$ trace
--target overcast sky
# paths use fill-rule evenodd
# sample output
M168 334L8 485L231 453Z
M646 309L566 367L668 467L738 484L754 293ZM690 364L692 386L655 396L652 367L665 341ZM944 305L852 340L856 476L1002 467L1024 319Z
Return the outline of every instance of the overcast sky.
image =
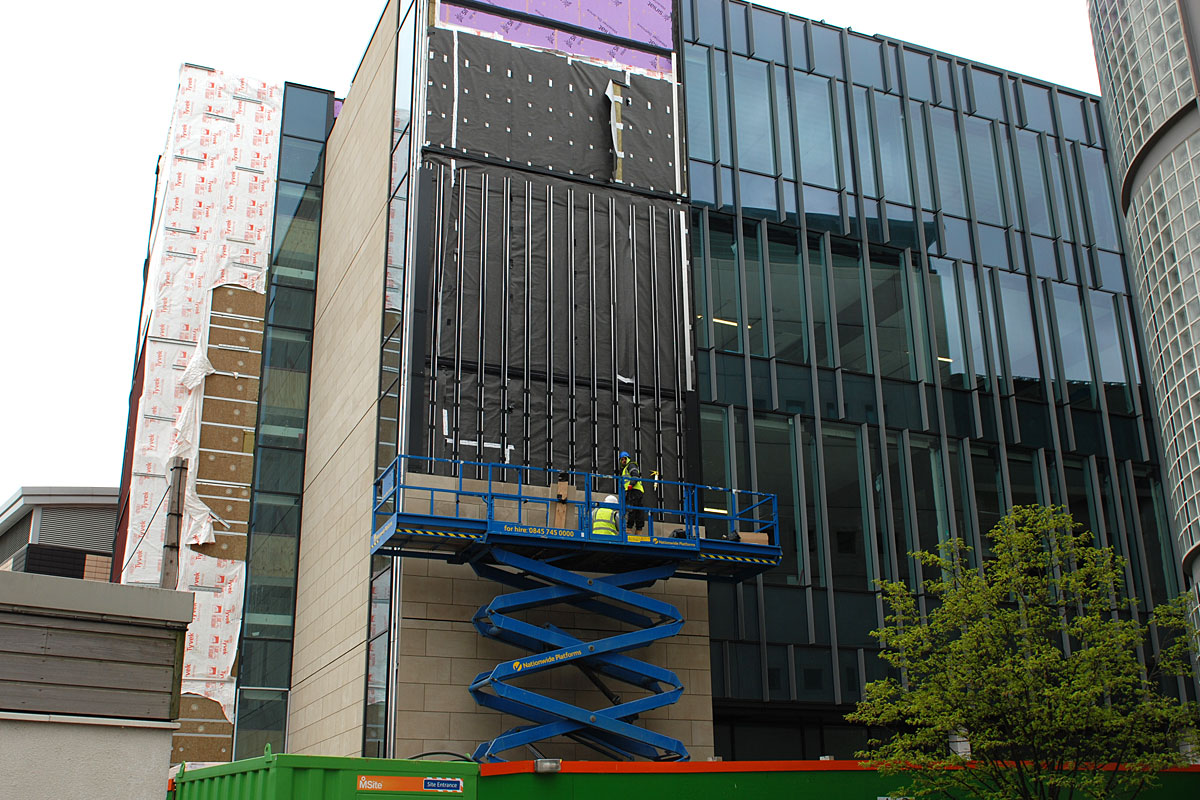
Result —
M190 62L272 82L291 81L331 89L344 97L385 0L287 0L120 1L108 4L70 0L56 3L18 3L8 7L0 33L0 66L9 86L0 132L0 254L4 284L0 291L0 503L22 486L57 485L116 486L119 482L156 158L164 147L180 62ZM1098 90L1084 0L1010 0L1004 3L968 3L961 0L777 0L775 7L870 34L883 34L1091 92Z

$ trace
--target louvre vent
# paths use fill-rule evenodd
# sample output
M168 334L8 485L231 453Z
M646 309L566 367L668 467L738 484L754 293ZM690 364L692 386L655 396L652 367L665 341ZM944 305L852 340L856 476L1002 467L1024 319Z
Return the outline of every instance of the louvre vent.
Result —
M111 555L116 521L116 509L109 507L43 507L38 534L38 544L55 545Z

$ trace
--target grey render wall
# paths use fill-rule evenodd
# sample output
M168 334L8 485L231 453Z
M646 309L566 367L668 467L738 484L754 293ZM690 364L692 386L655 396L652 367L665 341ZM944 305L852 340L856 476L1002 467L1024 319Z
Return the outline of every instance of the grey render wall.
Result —
M161 800L166 792L173 723L129 724L97 719L42 715L15 715L0 713L0 773L3 777L3 793L5 797L23 800L81 800L93 798L120 798L124 800Z
M315 318L301 540L298 565L292 686L288 730L289 752L350 756L361 755L368 605L368 547L376 433L383 273L387 228L387 204L396 28L395 1L384 11L328 141Z

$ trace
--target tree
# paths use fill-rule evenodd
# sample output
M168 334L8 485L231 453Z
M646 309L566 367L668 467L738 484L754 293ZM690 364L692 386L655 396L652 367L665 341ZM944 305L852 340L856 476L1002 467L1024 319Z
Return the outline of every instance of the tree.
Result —
M903 792L917 798L971 798L975 800L1050 800L1131 798L1152 782L1157 770L1188 762L1184 751L1196 745L1197 708L1170 695L1181 676L1190 676L1193 639L1184 598L1158 607L1147 617L1124 587L1125 561L1109 548L1099 548L1062 508L1016 507L988 534L992 555L978 567L970 566L967 547L960 539L946 543L938 554L914 553L926 567L924 588L932 608L923 614L919 598L901 582L881 583L888 610L885 627L875 632L892 677L869 683L850 721L883 727L894 734L860 755L883 773L907 775L911 782Z

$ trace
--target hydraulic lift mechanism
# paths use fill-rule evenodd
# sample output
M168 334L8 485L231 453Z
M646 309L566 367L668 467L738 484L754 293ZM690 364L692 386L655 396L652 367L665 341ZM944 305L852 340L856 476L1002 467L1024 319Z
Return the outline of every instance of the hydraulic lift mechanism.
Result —
M468 689L478 704L529 721L481 744L473 754L476 761L504 761L500 754L517 747L539 753L535 744L553 737L567 737L617 759L687 760L684 743L635 724L640 714L674 703L685 689L675 673L627 654L678 633L685 622L676 606L638 592L670 577L740 582L780 563L776 495L643 478L650 516L643 531L625 530L628 510L621 478L585 473L562 473L498 463L475 463L401 455L376 480L372 551L376 555L429 558L467 564L480 576L510 588L476 611L472 623L482 636L510 644L528 653L478 674ZM518 685L522 676L563 668L580 669L611 703L597 710L575 705ZM562 604L615 621L614 634L588 642L551 624L536 625L515 615ZM610 685L614 681L637 688L638 698L624 701Z

